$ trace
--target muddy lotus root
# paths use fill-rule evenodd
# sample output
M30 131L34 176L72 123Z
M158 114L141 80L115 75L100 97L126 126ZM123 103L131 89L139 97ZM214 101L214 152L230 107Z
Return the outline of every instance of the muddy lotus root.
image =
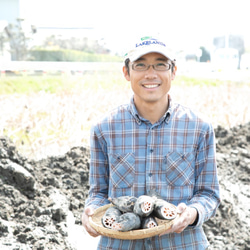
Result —
M118 231L124 232L141 228L142 229L147 229L152 228L158 226L157 222L154 217L165 220L173 220L177 215L176 208L169 203L162 199L157 198L146 195L143 195L137 198L133 196L122 196L117 198L109 199L114 206L107 209L105 213L102 218L102 223L104 227Z

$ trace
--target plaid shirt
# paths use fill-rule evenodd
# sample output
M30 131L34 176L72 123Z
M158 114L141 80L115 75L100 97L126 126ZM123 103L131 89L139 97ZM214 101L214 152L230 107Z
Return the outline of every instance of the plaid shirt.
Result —
M120 106L91 128L90 194L85 206L99 207L109 203L108 197L117 197L126 195L138 197L147 193L151 190L157 191L164 199L177 206L181 201L198 210L198 220L195 226L188 226L181 234L173 233L140 240L120 240L101 236L98 249L126 250L143 249L205 249L209 245L201 225L215 214L220 201L215 154L215 140L212 126L196 115L189 109L178 104L174 104L169 96L169 109L161 119L153 125L138 114L132 98L130 104Z

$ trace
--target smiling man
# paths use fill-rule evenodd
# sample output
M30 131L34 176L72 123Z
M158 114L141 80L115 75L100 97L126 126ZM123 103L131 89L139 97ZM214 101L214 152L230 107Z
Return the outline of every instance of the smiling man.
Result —
M189 109L172 101L169 92L172 80L175 78L177 69L174 58L166 47L165 43L154 38L143 38L126 54L123 70L124 76L130 83L134 94L129 104L120 106L114 110L103 119L93 125L91 133L90 189L82 219L83 225L88 233L95 237L99 235L89 224L89 218L93 213L94 209L109 203L108 199L127 195L138 197L153 191L158 193L163 199L177 206L177 210L180 215L171 228L161 235L142 240L122 240L101 236L99 242L98 249L110 249L114 250L129 249L206 249L209 245L201 225L214 215L220 202L219 188L215 156L215 141L213 128L210 123L204 120Z
M171 83L175 76L176 66L172 65L172 61L161 54L157 53L149 53L140 57L135 61L131 63L126 59L126 65L123 69L124 75L127 80L131 82L131 86L134 93L134 102L138 112L143 117L149 120L153 124L158 121L163 114L167 111L168 107L168 93L170 89ZM129 69L130 66L132 70ZM169 69L173 68L173 70Z

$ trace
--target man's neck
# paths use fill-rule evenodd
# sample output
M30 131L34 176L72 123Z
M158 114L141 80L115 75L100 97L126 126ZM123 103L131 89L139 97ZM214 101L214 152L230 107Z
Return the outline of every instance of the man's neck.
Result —
M137 105L135 100L135 105L139 114L139 115L148 120L153 124L160 120L160 119L166 112L168 108L169 103L168 96L167 96L165 101L160 103L158 102L152 103L154 102L149 103L145 102L144 103L140 103L140 105Z

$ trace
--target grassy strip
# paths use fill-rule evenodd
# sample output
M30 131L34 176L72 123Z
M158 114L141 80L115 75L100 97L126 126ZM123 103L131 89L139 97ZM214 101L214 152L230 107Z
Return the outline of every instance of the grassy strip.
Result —
M95 72L93 73L86 73L81 76L64 76L66 75L58 76L26 76L8 77L4 77L0 78L0 95L25 94L37 93L43 91L49 93L53 93L68 92L76 88L89 89L87 88L98 89L102 88L108 90L113 89L114 86L119 87L117 86L123 87L125 82L126 82L121 73L117 72ZM181 76L177 76L173 84L177 86L181 85L190 86L218 86L226 83L220 80L212 79L199 79L191 77Z
M114 86L120 86L124 85L125 80L120 72L103 72L101 73L97 72L92 73L87 73L83 75L79 76L66 75L56 76L26 76L4 77L0 78L0 95L24 94L28 94L37 93L41 91L52 94L54 93L69 92L75 89L86 89L90 88L94 89L98 89L102 88L106 90L111 90Z

